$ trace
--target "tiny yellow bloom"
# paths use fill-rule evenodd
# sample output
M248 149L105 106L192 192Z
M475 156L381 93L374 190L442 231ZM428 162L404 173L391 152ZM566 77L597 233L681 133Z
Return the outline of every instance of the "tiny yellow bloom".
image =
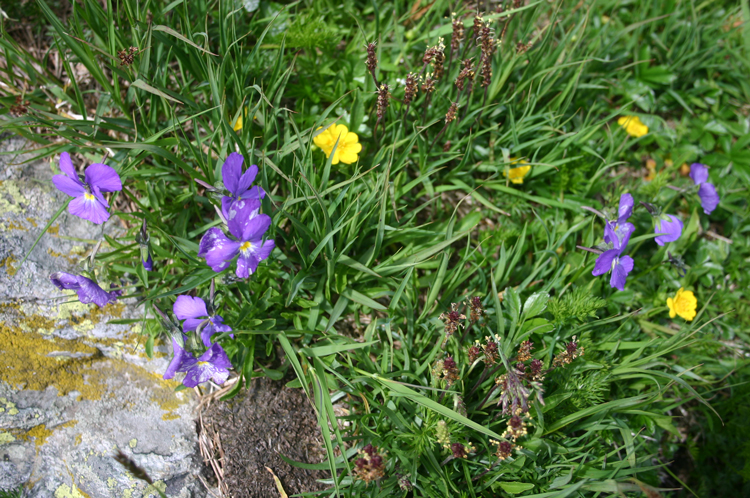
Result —
M522 164L522 166L515 167L503 172L503 175L509 178L510 181L515 184L523 184L523 178L527 175L531 168L532 167L519 158L512 157L510 158L511 164Z
M688 176L690 172L690 167L687 163L683 163L680 167L680 174L683 176Z
M235 132L240 131L243 127L243 118L241 114L237 119L236 123L235 123L233 128Z
M338 145L332 159L332 165L340 163L351 164L358 160L358 153L362 150L362 146L358 141L358 137L356 133L350 132L346 126L341 124L333 124L317 135L313 140L315 145L321 149L329 158L338 139Z
M667 298L667 305L670 311L669 316L673 318L678 315L687 321L692 321L696 315L697 299L692 291L686 291L681 287L677 292L674 298Z
M630 135L637 138L646 135L648 132L648 127L644 124L641 121L638 116L623 116L618 119L618 125L622 126L626 131Z

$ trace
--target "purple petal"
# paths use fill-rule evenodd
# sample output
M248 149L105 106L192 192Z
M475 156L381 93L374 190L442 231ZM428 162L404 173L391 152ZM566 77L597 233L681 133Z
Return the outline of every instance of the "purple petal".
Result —
M275 241L271 239L267 239L269 240L264 241L262 245L255 253L256 257L261 261L267 259L275 247Z
M72 197L77 197L83 195L86 191L86 190L82 183L71 178L65 175L53 175L52 181L56 188L66 194Z
M601 254L597 259L595 265L591 275L598 276L608 273L612 268L612 264L615 259L619 255L620 251L616 249L611 249Z
M85 173L85 179L87 184L92 187L98 187L99 190L103 192L112 192L122 190L122 185L120 177L114 169L104 164L99 163L95 163L86 168Z
M212 316L211 320L217 332L228 332L233 331L231 327L223 323L223 318L219 315L217 315L213 317ZM231 337L235 337L232 334Z
M257 175L258 171L258 165L251 165L242 175L239 180L237 190L237 195L242 196L249 188L255 179Z
M163 376L164 379L172 379L177 372L182 372L186 371L197 363L197 361L191 353L185 351L178 342L175 337L172 337L173 349L173 358Z
M102 289L97 283L90 279L83 276L77 276L79 285L80 283L80 288L76 290L80 302L86 304L94 302L93 303L100 307L104 307L108 304L116 302L117 298L117 293L113 292L108 292Z
M189 332L195 330L200 326L206 322L207 322L207 317L202 318L190 318L186 319L183 323L183 332Z
M631 194L627 193L622 195L621 195L619 203L618 214L618 224L624 223L631 216L633 209L634 204L634 200Z
M610 286L623 292L627 276L633 268L633 259L629 256L625 256L615 261L610 281Z
M226 159L222 167L222 176L224 185L235 197L238 193L239 180L242 174L242 166L244 159L239 153L233 152Z
M224 213L230 233L240 240L247 226L258 214L261 204L259 200L249 200L242 199L231 202L228 208Z
M710 215L715 210L719 203L720 199L719 195L717 193L714 185L710 183L701 183L698 192L705 215Z
M92 188L92 192L94 196L105 209L109 209L109 205L107 201L104 197L100 190L97 186L93 186Z
M195 387L199 384L211 379L218 384L223 384L228 378L231 365L225 352L218 344L215 344L202 355L198 358L198 362L188 370L183 383L189 387Z
M683 223L677 216L667 214L668 219L657 219L655 225L655 233L659 234L659 233L663 234L656 237L655 241L658 245L662 246L666 243L675 241L679 239L683 230Z
M260 261L254 254L248 252L248 254L241 254L237 261L236 274L237 278L247 278L256 271Z
M185 320L191 318L199 318L208 316L204 300L198 297L193 297L186 295L179 295L177 298L173 306L173 311L176 317L180 320Z
M81 218L92 222L96 224L101 224L108 220L110 215L106 208L92 195L87 193L72 200L68 207L68 211L72 214Z
M203 342L204 346L211 347L212 344L210 339L213 334L217 332L212 322L209 320L206 325L202 328L200 332L200 336Z
M221 272L229 266L229 261L235 257L239 250L240 242L232 241L219 229L215 227L206 232L200 242L198 255L205 258L208 265L216 272Z
M709 176L708 168L704 165L699 163L693 163L690 168L690 176L695 184L699 185L707 181Z
M153 271L153 260L151 255L149 252L147 259L142 261L143 266L146 271Z
M79 179L76 171L71 161L70 156L67 152L62 152L60 156L59 166L62 172L70 178L82 185Z
M605 227L605 233L604 238L605 242L613 244L614 249L617 249L621 252L627 245L631 236L635 229L634 225L627 222L620 224L612 224L610 221Z
M265 197L266 193L262 187L258 186L254 186L242 194L241 194L240 198L245 199L262 199Z
M259 214L250 220L245 226L243 231L241 241L257 241L259 242L263 235L268 229L272 222L271 218L267 215L263 214Z
M217 368L227 370L232 368L232 365L228 358L227 354L219 344L215 344L199 358L199 361L207 362L217 367Z
M54 285L60 289L64 290L67 289L76 289L80 288L77 276L64 272L56 272L51 274L49 278Z

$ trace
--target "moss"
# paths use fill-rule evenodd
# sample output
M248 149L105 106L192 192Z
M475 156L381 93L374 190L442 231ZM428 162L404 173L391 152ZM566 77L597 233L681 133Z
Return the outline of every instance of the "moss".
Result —
M0 267L6 267L6 271L9 276L13 276L17 273L17 269L12 264L18 261L11 255L1 262L0 263Z

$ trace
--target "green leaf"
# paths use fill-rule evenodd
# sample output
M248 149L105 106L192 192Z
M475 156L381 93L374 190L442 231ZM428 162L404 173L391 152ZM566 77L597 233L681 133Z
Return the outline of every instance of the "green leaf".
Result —
M531 489L534 488L534 485L529 483L515 482L500 482L499 484L502 489L508 493L513 494L518 494Z

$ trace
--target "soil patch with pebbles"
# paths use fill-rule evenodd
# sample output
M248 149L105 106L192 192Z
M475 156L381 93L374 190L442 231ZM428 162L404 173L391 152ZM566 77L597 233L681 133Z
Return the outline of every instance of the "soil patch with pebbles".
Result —
M223 480L231 498L264 498L279 496L273 477L267 469L271 469L280 480L287 495L326 489L316 480L330 477L330 473L322 470L308 470L292 466L282 459L280 454L293 461L305 463L324 463L326 458L314 409L302 390L285 387L286 381L273 381L267 378L256 379L242 394L229 401L212 403L202 414L204 430L212 434L211 439L218 433L223 458L220 462L223 473Z

